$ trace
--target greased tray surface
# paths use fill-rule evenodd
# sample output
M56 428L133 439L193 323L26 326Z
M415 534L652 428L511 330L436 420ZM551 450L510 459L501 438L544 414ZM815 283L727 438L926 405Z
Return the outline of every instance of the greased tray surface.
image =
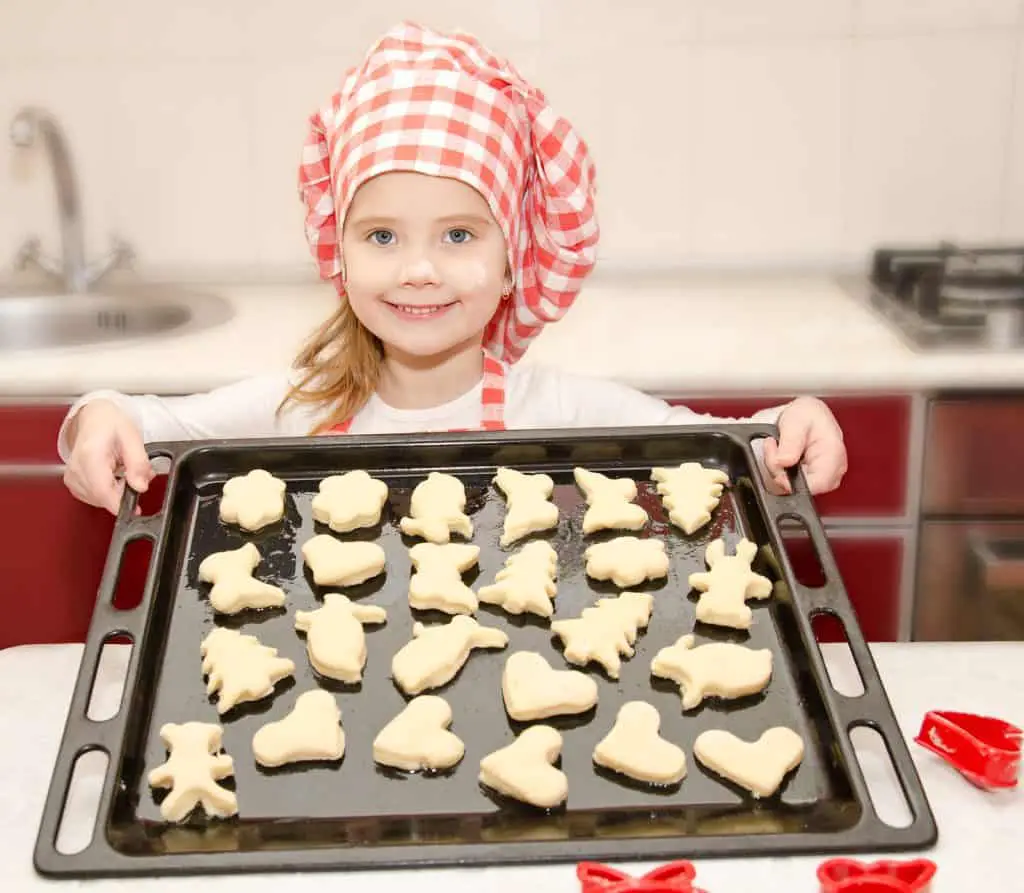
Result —
M930 844L936 833L923 793L836 572L802 479L793 497L770 497L754 474L750 436L771 432L762 425L723 428L646 429L160 445L150 452L173 459L164 510L158 517L132 520L129 497L119 520L37 845L36 866L43 873L75 875L468 862L482 863L913 847ZM635 478L651 521L640 535L664 539L671 561L668 578L638 587L654 594L654 613L616 681L592 663L585 670L599 682L599 704L585 715L545 720L564 734L560 766L570 781L567 805L547 813L488 792L477 782L480 758L506 744L527 725L508 719L501 697L501 674L506 658L516 650L539 650L557 670L568 666L544 619L481 604L477 621L504 630L511 640L504 650L474 650L456 679L436 691L453 706L452 730L466 742L466 756L454 769L436 775L408 774L380 767L372 759L372 739L409 701L390 679L391 656L411 638L413 622L446 622L449 615L409 609L410 539L397 530L414 486L432 469L454 473L465 483L480 565L464 577L474 589L492 581L508 556L525 542L499 547L506 502L491 480L500 464L553 476L559 528L544 534L560 555L554 619L576 616L599 597L620 591L585 576L585 547L627 531L582 535L585 502L571 476L574 465ZM335 536L377 541L388 556L385 575L343 592L358 602L386 608L387 624L366 626L368 659L362 683L352 686L318 677L309 666L304 637L294 630L294 612L317 608L327 587L316 587L300 553L303 542L328 529L312 520L310 503L323 476L362 467L389 484L390 494L379 527ZM286 608L217 617L216 623L254 635L296 663L295 676L279 683L272 696L218 715L200 668L199 643L216 621L197 571L205 556L249 541L257 544L263 557L255 575L285 588ZM158 730L164 722L221 722L224 748L234 759L239 816L225 821L195 815L182 827L164 823L146 775L167 758ZM684 715L677 686L649 674L653 655L691 630L702 642L732 641L773 650L773 676L765 693L731 702L709 700ZM773 725L789 725L805 740L805 758L776 796L759 801L702 767L691 754L694 738L708 728L724 728L750 741ZM749 633L696 624L688 575L704 568L704 548L720 535L731 549L742 535L761 547L753 568L776 582L771 600L751 603L755 619ZM592 749L611 727L621 704L646 699L661 713L661 734L686 750L688 774L681 784L663 790L638 784L592 765ZM299 694L318 686L336 691L347 741L343 762L262 769L252 760L252 736L261 725L287 715ZM87 850L64 857L52 845L75 752L91 745L112 754L96 834ZM690 537L669 523L649 470L692 460L721 467L732 481L708 525ZM915 818L908 828L893 829L875 817L846 734L852 722L874 725L884 735ZM217 520L220 492L226 478L262 467L287 481L286 515L282 522L253 535ZM84 723L91 663L105 637L126 630L136 642L121 713L105 724ZM814 609L828 609L843 621L866 689L863 697L847 700L831 689L809 627ZM157 539L143 603L131 613L110 609L120 549L140 533ZM829 579L820 591L797 586L779 547L778 519L795 514L808 527Z

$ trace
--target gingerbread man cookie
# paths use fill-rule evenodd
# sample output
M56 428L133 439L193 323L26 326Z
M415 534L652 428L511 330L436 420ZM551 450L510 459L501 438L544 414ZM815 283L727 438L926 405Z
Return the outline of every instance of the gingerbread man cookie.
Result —
M468 539L473 536L473 525L471 520L464 512L466 501L465 487L459 479L447 473L430 472L427 478L415 487L411 497L410 514L400 520L400 529L405 535L420 537L431 543L442 544L449 542L452 533L457 533Z
M573 477L587 500L588 508L584 516L582 528L585 535L604 529L618 529L639 530L648 522L647 512L640 506L634 503L638 490L635 481L626 477L614 478L576 466Z
M494 478L495 485L506 495L507 508L500 545L504 547L530 534L556 527L558 523L558 508L548 500L553 491L554 483L548 474L526 474L510 468L499 467Z
M214 553L206 557L199 566L198 575L201 581L213 584L209 594L210 605L219 613L234 614L247 609L261 609L284 606L286 596L281 588L254 579L253 572L261 559L258 549L251 541L237 549Z
M234 816L238 811L236 794L216 783L221 779L233 775L233 759L222 751L222 730L219 725L197 722L189 722L182 724L168 723L161 726L160 736L169 754L168 759L149 773L148 780L151 787L171 789L160 805L161 816L169 822L182 822L196 806L201 806L207 815L222 817Z
M477 596L470 587L463 582L462 575L477 563L480 550L478 546L472 544L454 543L439 544L425 542L414 545L409 551L410 558L415 569L409 588L409 603L412 608L423 610L437 610L452 614L473 614L478 608Z
M664 541L657 539L643 539L632 536L622 536L589 546L584 553L587 575L597 580L610 580L619 588L637 586L645 581L666 577L669 569L669 561Z
M509 613L517 615L527 611L545 618L552 616L554 610L552 600L556 594L557 552L550 544L542 540L536 540L528 543L505 561L505 566L496 574L494 583L480 588L477 593L479 601L500 606Z
M284 518L286 483L262 469L255 469L242 476L231 477L224 485L219 510L220 521L238 525L248 531L257 531Z
M386 609L376 606L354 604L346 596L336 593L327 593L323 607L313 611L296 611L294 628L307 634L307 649L311 665L323 676L349 683L361 681L367 655L363 625L385 623L387 618Z
M382 510L388 496L388 487L384 482L372 477L364 470L355 470L339 475L332 475L320 481L317 495L313 498L311 507L314 520L327 525L332 531L343 533L361 528L374 526L380 521Z
M764 599L771 596L773 587L769 579L752 571L751 564L757 552L757 546L744 538L737 544L735 556L726 556L724 539L720 538L710 542L705 551L705 559L710 571L692 573L689 578L689 585L702 593L696 608L696 619L701 622L740 629L748 629L752 621L752 612L745 602L749 599Z

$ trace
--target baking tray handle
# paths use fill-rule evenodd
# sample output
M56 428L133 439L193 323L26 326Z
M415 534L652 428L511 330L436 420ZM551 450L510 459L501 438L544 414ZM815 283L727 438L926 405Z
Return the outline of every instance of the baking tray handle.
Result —
M114 799L116 781L123 756L124 727L127 721L126 695L135 689L143 638L154 592L153 577L161 562L163 510L149 516L137 516L138 494L126 485L112 534L110 546L99 585L84 649L41 818L34 855L35 869L43 875L56 876L75 873L120 857L101 832L106 827ZM56 846L76 764L83 755L99 750L108 758L94 826L87 845L75 853L61 853ZM120 706L112 716L97 720L87 716L104 646L114 638L129 638L132 645ZM139 539L149 539L153 546L140 603L131 609L116 609L114 602L128 544ZM155 444L148 447L151 459L171 459L171 475L175 473L176 444ZM168 494L173 492L173 481L169 481Z
M773 549L792 594L794 611L805 647L804 652L819 686L829 686L833 692L823 702L836 731L842 758L847 766L859 801L875 811L875 819L884 821L877 813L849 733L856 727L871 727L881 738L911 814L911 822L904 826L886 825L894 842L916 843L923 837L933 840L937 835L936 823L904 736L899 727L873 657L846 591L823 525L817 513L804 510L813 500L802 469L790 469L791 495L777 495L760 486L755 487L767 520ZM812 624L815 616L828 615L842 623L846 641L863 687L862 693L851 696L838 691L832 684ZM821 587L812 587L799 582L784 545L782 526L788 519L801 524L808 533L826 579Z

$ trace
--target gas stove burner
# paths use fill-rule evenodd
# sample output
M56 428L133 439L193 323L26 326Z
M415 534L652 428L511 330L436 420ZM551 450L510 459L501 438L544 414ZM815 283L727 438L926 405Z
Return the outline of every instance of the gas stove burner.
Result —
M1024 346L1024 247L959 247L950 243L941 243L933 248L883 248L875 251L872 268L873 303L895 322L916 346L977 346L1004 349Z

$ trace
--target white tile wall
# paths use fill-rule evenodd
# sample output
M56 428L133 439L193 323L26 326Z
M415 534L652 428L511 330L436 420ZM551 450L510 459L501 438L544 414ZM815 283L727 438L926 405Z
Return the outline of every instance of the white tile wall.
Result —
M598 168L605 263L764 264L859 262L872 246L885 240L1024 239L1024 0L637 0L431 0L427 22L442 28L466 27L516 62L578 126L592 146ZM149 266L275 266L312 275L295 188L295 168L308 115L335 89L344 71L390 23L423 15L423 0L382 0L374 5L343 0L241 0L158 2L154 0L36 0L30 3L0 3L0 136L17 106L36 102L54 111L69 134L80 181L91 255L103 250L113 229L133 243ZM28 234L39 231L52 251L57 239L52 188L42 153L15 153L4 138L0 143L0 269Z

